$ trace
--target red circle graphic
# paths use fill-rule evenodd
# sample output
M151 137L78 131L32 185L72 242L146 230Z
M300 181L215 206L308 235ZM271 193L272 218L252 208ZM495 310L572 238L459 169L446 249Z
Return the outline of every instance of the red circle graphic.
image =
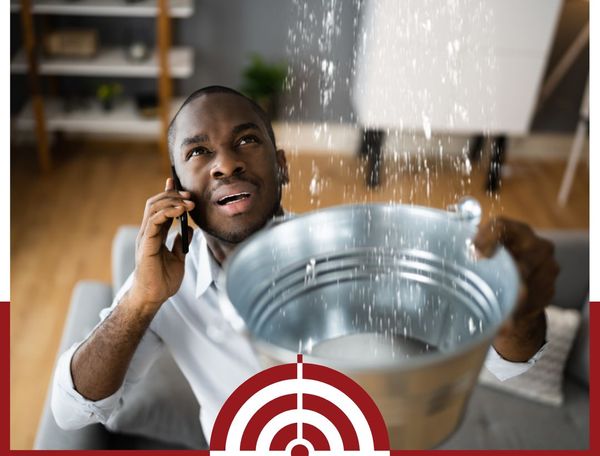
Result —
M292 456L307 456L314 451L343 451L362 451L367 443L367 450L389 452L389 439L385 422L375 403L360 385L342 373L328 367L304 362L299 354L298 363L275 366L258 373L239 386L224 404L215 421L210 442L210 451L226 454L252 453L260 446L265 451L289 451ZM235 419L236 426L232 428Z

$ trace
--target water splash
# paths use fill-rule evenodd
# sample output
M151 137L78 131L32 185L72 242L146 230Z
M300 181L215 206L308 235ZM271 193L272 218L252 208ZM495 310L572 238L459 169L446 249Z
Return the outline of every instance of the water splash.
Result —
M315 283L317 276L316 263L316 259L312 258L311 258L306 266L304 281L305 286L311 284Z
M442 133L441 124L457 130L479 115L493 119L495 110L493 77L496 67L495 56L485 37L493 35L495 20L493 11L486 2L470 1L470 15L461 14L466 0L409 2L399 2L395 15L383 24L370 24L363 13L367 7L377 7L385 2L326 0L316 1L292 0L297 19L288 34L287 52L290 64L286 86L285 121L311 124L309 136L328 152L328 161L312 162L310 170L304 167L304 175L294 175L293 167L291 179L303 179L299 200L308 200L312 209L333 203L326 189L331 181L332 170L350 181L336 197L335 204L378 201L385 194L385 202L447 206L469 192L477 164L472 160L467 136ZM353 120L357 136L366 122L354 112L340 114L340 107L349 94L353 99L367 93L383 100L370 115L383 115L397 120L397 125L384 124L382 183L374 192L364 188L366 169L363 161L356 165L352 159L334 156L339 140L335 134L337 124ZM365 295L362 305L368 316L366 330L381 330L385 339L395 344L395 337L410 338L412 325L418 324L398 311L389 321L378 313L378 304ZM409 84L402 86L402 81L419 81L429 74L452 98L447 104L428 86L409 91ZM368 80L386 80L388 64L398 69L401 76L373 88ZM350 36L354 40L349 61L340 58L339 51ZM316 263L308 262L305 273L305 284L313 283L316 278ZM463 61L475 61L474 77L467 79L462 65ZM470 97L493 101L481 105L476 113L467 101ZM485 32L481 41L474 40L468 31L475 27ZM477 329L477 321L468 321L468 330ZM343 21L349 8L353 11L350 21ZM306 133L298 127L294 127L298 138ZM419 42L419 47L404 45L409 42ZM380 282L379 276L373 276L373 282ZM414 125L407 121L409 117L415 119ZM316 104L319 112L310 111ZM359 66L367 70L360 75ZM372 230L370 220L366 230ZM491 204L499 202L495 196Z

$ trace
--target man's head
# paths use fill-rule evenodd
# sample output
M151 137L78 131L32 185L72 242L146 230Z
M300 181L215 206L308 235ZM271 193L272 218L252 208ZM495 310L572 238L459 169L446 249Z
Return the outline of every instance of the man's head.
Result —
M194 92L183 104L169 126L169 149L172 161L184 189L192 193L196 206L190 214L195 223L204 231L219 240L237 244L265 225L268 220L281 211L281 189L288 179L285 151L277 149L271 124L267 115L256 103L234 90L218 86L211 86Z
M204 87L195 91L186 98L174 116L169 125L168 134L169 152L171 161L173 164L173 149L174 131L175 133L174 125L177 118L182 109L189 103L201 96L211 94L229 94L236 95L246 100L255 110L265 125L269 136L274 146L276 145L276 142L274 133L269 116L255 101L247 97L241 93L233 89L223 86L214 85Z

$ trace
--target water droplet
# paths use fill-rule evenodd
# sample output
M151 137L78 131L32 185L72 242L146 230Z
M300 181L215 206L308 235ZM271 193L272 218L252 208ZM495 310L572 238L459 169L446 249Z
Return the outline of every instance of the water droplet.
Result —
M313 258L311 258L306 266L305 277L304 281L305 285L307 285L315 282L316 280L317 273L316 268L316 260Z
M469 317L468 324L468 326L469 334L472 335L474 334L477 328L472 317Z
M431 132L432 134L431 127L431 122L428 116L423 113L422 114L422 118L423 130L425 137L428 141L431 139Z

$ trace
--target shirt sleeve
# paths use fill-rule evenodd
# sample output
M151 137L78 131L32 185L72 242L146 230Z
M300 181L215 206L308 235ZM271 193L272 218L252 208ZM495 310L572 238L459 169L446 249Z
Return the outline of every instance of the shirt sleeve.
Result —
M503 381L525 373L528 370L539 360L546 346L546 342L535 355L534 354L527 362L512 362L505 359L500 356L492 345L488 351L484 365L486 369L495 376L498 380Z
M123 384L115 393L103 399L96 401L88 400L76 390L73 381L71 371L71 361L76 350L84 341L79 342L73 345L60 356L56 366L52 385L51 408L55 419L60 428L67 430L78 429L90 424L97 423L104 424L124 406L123 396L125 391L140 380L147 372L157 358L164 345L161 339L150 327L143 336L129 365ZM90 334L107 318L131 285L133 276L130 276L116 295L110 307L103 309L100 313L100 320L98 324Z

